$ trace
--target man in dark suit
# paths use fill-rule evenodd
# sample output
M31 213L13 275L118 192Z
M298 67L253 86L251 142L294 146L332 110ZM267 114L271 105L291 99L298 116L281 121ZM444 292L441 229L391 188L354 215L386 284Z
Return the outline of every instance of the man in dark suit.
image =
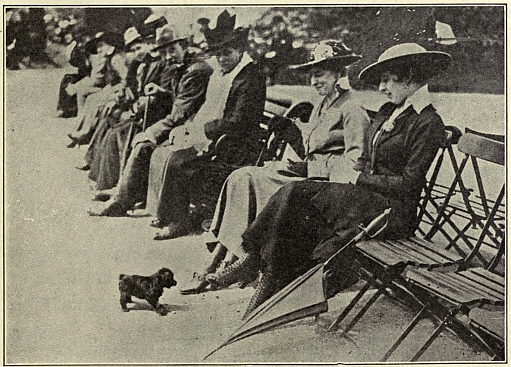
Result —
M117 197L107 204L107 208L115 209L120 201L134 203L145 200L151 155L157 147L165 143L168 139L170 130L183 124L190 118L195 115L204 102L209 78L213 70L208 64L201 60L193 60L186 51L186 38L175 38L173 34L165 34L158 39L158 45L153 51L158 51L162 56L162 61L173 68L172 78L168 83L168 89L163 88L162 86L152 82L145 86L145 94L149 96L168 93L172 94L171 112L167 116L134 137L132 144L133 149L127 161L123 172L119 181ZM109 192L99 192L97 198L109 196ZM114 213L96 213L91 211L91 215L98 214L109 215Z
M193 179L194 174L205 167L223 163L211 160L211 148L223 134L235 137L235 141L247 149L257 141L259 134L259 122L262 116L266 95L265 79L258 67L244 50L247 44L248 29L240 28L234 29L235 17L224 11L218 18L216 28L210 32L207 40L210 54L215 56L220 68L212 74L206 94L206 101L195 117L184 124L172 130L169 139L169 155L166 162L162 185L153 207L148 203L147 210L156 216L161 228L154 239L163 239L174 238L189 233L190 229L189 215L190 193L197 181ZM121 195L110 201L105 209L95 215L123 215L135 204ZM258 152L254 149L251 153L256 156ZM244 152L238 151L234 153L239 155ZM219 176L218 181L224 181ZM247 164L253 162L241 162Z

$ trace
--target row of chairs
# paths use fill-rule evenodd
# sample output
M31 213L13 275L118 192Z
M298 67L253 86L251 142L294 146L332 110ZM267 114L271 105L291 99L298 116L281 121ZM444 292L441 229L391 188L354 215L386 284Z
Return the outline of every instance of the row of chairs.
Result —
M421 224L417 237L396 241L369 240L360 242L356 245L359 267L365 283L350 303L330 326L329 331L335 330L357 305L368 290L375 287L377 291L368 298L348 324L344 326L341 335L346 335L381 296L386 295L412 306L417 306L420 310L396 341L382 357L380 361L387 361L425 315L430 315L439 325L410 360L417 361L447 327L470 343L475 343L495 360L503 360L505 356L504 312L505 286L505 274L501 265L505 250L505 206L504 201L505 183L500 186L496 197L491 198L485 187L485 183L494 184L505 179L504 175L497 174L484 180L479 164L494 164L504 167L505 159L504 136L484 134L468 129L462 134L455 128L449 126L446 130L446 143L439 152L421 201L419 212ZM454 173L454 179L450 185L440 185L436 182L447 151ZM471 162L473 177L477 187L476 194L466 183L468 162ZM455 143L464 157L459 165L453 149ZM466 322L460 315L464 315L470 321ZM444 239L440 245L442 234Z

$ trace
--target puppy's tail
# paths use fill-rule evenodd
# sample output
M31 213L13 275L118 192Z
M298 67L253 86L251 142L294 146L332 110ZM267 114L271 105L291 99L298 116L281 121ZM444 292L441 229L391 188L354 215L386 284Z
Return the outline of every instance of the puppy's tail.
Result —
M127 275L123 274L120 274L119 276L119 280L123 280L123 278Z

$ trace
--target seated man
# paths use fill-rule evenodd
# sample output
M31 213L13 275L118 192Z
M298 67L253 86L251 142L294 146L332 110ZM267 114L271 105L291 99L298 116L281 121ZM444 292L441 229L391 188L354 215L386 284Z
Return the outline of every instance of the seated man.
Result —
M156 239L172 238L189 233L190 228L188 215L190 191L195 183L191 177L198 169L217 163L211 161L211 151L207 148L223 135L228 134L235 136L242 145L249 146L258 138L258 124L263 112L266 95L265 79L259 68L244 51L247 44L248 30L241 28L234 29L234 18L225 12L219 16L216 27L210 34L208 41L210 53L216 56L220 68L212 74L206 93L206 101L194 118L183 125L172 130L169 138L171 145L157 148L168 154L161 190L155 190L160 193L152 208L148 203L148 212L156 213L162 228ZM133 199L129 200L121 196L109 202L98 215L124 215L134 204Z
M137 69L136 79L137 81L133 95L138 98L123 110L119 118L109 119L105 127L97 132L94 143L94 148L90 149L87 158L90 168L89 178L97 183L97 190L111 189L116 186L120 175L130 151L130 145L134 135L167 115L172 108L171 77L175 72L175 67L160 58L158 50L153 51L156 42L153 38L148 40L140 41L133 46L136 54L138 49L135 45L140 44L147 45L147 51ZM147 89L151 96L145 94Z
M95 91L87 86L92 83L98 83L98 80L108 79L108 77L101 79L101 73L95 71L93 62L91 76L83 79L78 83L67 88L69 93L75 93L77 96L79 109L77 129L67 136L73 141L67 147L73 147L77 144L88 144L93 136L97 128L100 124L100 120L105 117L117 106L118 90L113 91L109 88L95 88L100 93L91 93ZM153 20L149 18L138 28L132 27L127 30L124 35L124 43L119 39L116 51L119 52L123 44L126 51L133 52L134 56L124 76L125 95L127 100L132 102L138 99L139 85L143 79L152 74L147 72L143 75L144 70L139 68L144 61L145 57L154 46L156 31L157 27L161 26L161 19ZM125 58L120 56L112 57L112 62L114 69L118 63L126 63ZM94 47L94 39L85 45L85 50L91 52Z
M89 76L82 78L79 82L72 84L67 84L66 93L72 96L76 96L77 100L78 115L77 119L78 123L75 131L67 136L72 140L68 147L71 148L78 144L87 144L90 140L97 124L96 118L103 106L116 98L113 86L118 85L125 78L128 71L126 67L125 58L120 54L123 44L122 35L115 32L106 32L104 33L99 33L84 45L84 51L90 54L91 71Z
M134 203L145 200L151 154L157 147L168 139L169 133L173 128L181 125L195 115L204 102L209 78L213 70L207 63L190 58L186 50L186 38L175 38L170 34L159 38L158 45L154 50L162 53L162 59L166 61L168 65L174 65L174 76L170 84L172 87L171 91L174 95L171 113L161 120L135 136L132 143L133 149L128 159L124 170L119 181L117 198L113 201L115 204L109 207L110 213L100 213L104 215L117 215L116 207L121 207L118 203L127 202ZM164 89L155 83L151 83L145 86L146 95L152 95L157 91L164 93ZM125 208L117 213L122 215L126 214ZM91 215L96 214L91 210Z

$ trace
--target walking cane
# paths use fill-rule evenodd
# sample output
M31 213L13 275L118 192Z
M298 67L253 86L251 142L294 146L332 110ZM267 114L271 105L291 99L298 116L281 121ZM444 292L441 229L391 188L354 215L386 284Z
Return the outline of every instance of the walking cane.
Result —
M130 146L133 140L136 122L131 120L130 127L121 157L120 164L120 168L119 177L121 177L123 171L127 161L128 157L128 153L130 150ZM151 96L149 96L148 101L145 105L144 109L142 125L142 131L145 131L147 123L148 108L151 100Z

